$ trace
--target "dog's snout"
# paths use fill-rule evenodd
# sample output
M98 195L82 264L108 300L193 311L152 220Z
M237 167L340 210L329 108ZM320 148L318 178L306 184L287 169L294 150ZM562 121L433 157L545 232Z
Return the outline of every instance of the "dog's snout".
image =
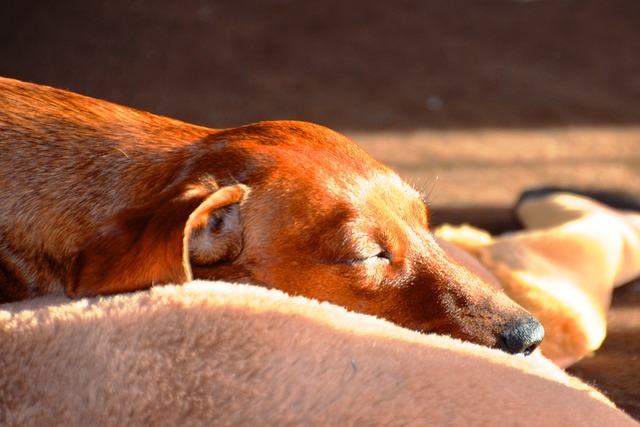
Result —
M511 354L518 354L529 355L535 350L542 341L544 337L544 329L540 322L530 315L509 325L501 334L499 338L499 345L502 350Z

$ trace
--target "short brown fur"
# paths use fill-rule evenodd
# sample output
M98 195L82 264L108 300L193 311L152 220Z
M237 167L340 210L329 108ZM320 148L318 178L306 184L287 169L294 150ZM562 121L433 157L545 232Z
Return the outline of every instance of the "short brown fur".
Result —
M234 129L212 130L51 88L0 78L0 301L12 301L64 290L70 296L90 296L131 291L165 283L183 283L193 278L216 279L253 283L341 305L355 311L377 315L412 329L443 333L496 348L505 327L530 316L525 311L443 251L428 231L428 211L419 194L387 168L345 137L320 126L299 122L262 122Z

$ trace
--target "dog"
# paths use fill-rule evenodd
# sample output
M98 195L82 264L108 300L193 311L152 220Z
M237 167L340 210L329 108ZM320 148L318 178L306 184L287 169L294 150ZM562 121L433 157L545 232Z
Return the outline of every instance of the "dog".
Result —
M48 87L2 78L0 87L0 301L7 302L63 291L70 297L87 297L135 291L161 284L184 283L196 278L256 284L342 306L350 310L385 318L401 326L423 332L444 334L515 354L529 354L543 340L543 328L534 317L443 250L429 232L429 211L421 195L389 168L379 162L346 137L318 125L291 121L261 122L231 129L209 129Z

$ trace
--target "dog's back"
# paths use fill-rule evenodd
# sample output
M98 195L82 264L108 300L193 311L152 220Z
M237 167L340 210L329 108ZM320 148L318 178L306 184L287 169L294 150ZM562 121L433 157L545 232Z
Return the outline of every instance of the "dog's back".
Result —
M62 286L56 279L67 264L79 244L96 225L124 207L140 203L163 188L180 173L180 168L188 154L184 147L213 131L207 129L56 89L0 78L0 221L0 284L0 300L19 299L48 292ZM29 283L29 289L15 287L15 283ZM40 289L43 283L50 284L48 289Z

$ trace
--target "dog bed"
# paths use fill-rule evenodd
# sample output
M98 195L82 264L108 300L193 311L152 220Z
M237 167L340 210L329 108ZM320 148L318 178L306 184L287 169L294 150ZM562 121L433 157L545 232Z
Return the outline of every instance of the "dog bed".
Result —
M129 294L77 300L55 295L0 306L0 355L0 424L13 426L74 425L480 425L572 426L637 425L594 388L568 375L537 352L529 357L519 357L441 336L419 334L370 316L347 312L339 307L253 286L214 282L194 282L181 286L164 286Z

